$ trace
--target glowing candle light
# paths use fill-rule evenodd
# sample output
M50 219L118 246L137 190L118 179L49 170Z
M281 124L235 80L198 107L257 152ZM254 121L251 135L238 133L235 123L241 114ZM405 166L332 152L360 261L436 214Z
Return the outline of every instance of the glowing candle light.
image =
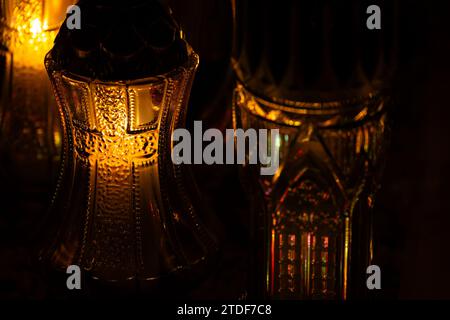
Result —
M49 80L46 75L44 60L46 54L51 48L59 26L62 22L67 8L74 1L62 0L21 0L19 1L3 1L1 10L3 17L1 26L3 37L2 45L7 48L2 54L2 61L6 61L0 68L2 79L0 114L0 156L1 165L5 169L1 177L13 194L8 196L8 202L13 202L14 195L24 199L30 199L30 192L34 193L45 194L49 192L52 173L56 171L61 138L57 124L56 107ZM22 214L29 211L24 208L14 208Z

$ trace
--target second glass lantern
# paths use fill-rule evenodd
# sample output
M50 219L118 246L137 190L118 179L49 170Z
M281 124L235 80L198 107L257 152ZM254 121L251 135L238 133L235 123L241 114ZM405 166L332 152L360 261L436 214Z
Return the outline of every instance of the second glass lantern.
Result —
M387 109L395 66L395 2L383 2L383 30L368 30L366 24L368 3L364 1L288 1L283 5L276 1L264 0L257 3L245 1L233 1L235 34L235 43L232 63L238 80L234 96L235 128L279 129L280 137L275 143L281 157L279 169L273 176L252 177L250 169L245 168L243 181L253 187L252 194L255 210L251 214L254 276L250 286L251 295L275 299L337 299L360 298L367 294L366 281L366 269L374 260L372 223L374 199L379 183L385 156L389 130Z
M0 178L2 182L0 189L0 198L2 202L0 213L0 221L6 221L1 235L10 234L19 241L23 241L36 232L36 227L42 220L48 201L48 195L57 172L61 142L61 136L56 109L56 105L43 61L47 52L50 50L58 29L64 19L67 8L74 0L61 0L57 1L47 0L8 0L0 2L0 79Z

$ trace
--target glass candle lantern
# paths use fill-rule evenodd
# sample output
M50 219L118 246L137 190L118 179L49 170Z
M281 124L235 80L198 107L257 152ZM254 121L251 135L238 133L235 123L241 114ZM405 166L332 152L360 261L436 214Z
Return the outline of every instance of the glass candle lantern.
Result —
M135 1L120 3L103 1L79 2L86 19L81 30L70 30L63 26L51 51L46 60L47 69L56 93L63 129L62 169L47 225L50 237L40 255L54 270L63 270L73 264L80 266L88 278L102 284L136 288L153 292L158 288L164 290L162 283L175 279L178 286L194 270L201 269L215 249L215 242L201 221L199 208L193 199L194 184L186 167L172 164L171 155L172 146L171 137L173 131L184 126L188 99L193 78L199 61L197 55L183 39L181 31L167 9L157 1Z
M1 87L0 124L0 174L2 178L2 193L4 197L2 214L7 215L17 223L31 226L38 222L48 202L48 195L51 189L52 177L57 170L60 145L61 140L54 99L44 65L44 57L51 47L58 28L64 19L67 8L73 1L32 0L10 1L2 1L2 19L1 24L2 40Z
M249 1L233 1L235 42L232 64L238 79L233 102L235 128L280 129L280 138L275 142L280 155L280 169L272 176L255 176L249 166L244 168L243 181L252 188L252 201L256 204L250 217L253 248L252 257L252 280L250 286L251 295L275 299L345 299L362 297L367 294L366 281L366 268L373 263L373 236L372 227L374 199L385 157L389 128L386 113L395 65L395 2L382 2L383 14L383 30L369 30L366 26L368 1L331 2L327 1L288 1L282 4L276 1L264 0L254 4Z

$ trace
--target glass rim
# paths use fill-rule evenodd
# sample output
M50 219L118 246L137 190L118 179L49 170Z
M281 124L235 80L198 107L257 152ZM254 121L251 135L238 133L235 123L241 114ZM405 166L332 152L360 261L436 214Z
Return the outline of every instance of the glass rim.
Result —
M51 55L52 51L48 52L45 58L45 63L47 71L50 75L54 72L61 72L62 75L72 80L92 84L104 85L106 86L110 85L119 86L117 85L128 86L143 85L148 84L159 83L163 81L168 78L172 78L177 75L189 70L194 70L198 67L199 61L199 55L190 48L188 48L188 59L184 64L177 67L165 73L160 74L143 78L132 79L110 80L102 80L81 75L71 72L64 70L53 70L49 64L53 62Z

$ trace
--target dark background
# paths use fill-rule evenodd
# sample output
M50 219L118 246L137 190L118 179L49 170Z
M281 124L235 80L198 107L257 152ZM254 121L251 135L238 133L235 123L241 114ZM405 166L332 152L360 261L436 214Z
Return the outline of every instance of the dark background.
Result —
M449 74L450 70L450 29L448 23L450 15L449 2L439 1L428 2L402 1L401 30L401 42L400 79L398 85L398 101L393 113L393 133L389 156L378 206L379 214L377 229L380 235L380 253L392 274L385 272L386 288L392 290L393 296L401 298L423 298L446 299L450 298L450 262L449 247L450 208L448 199L450 192L450 147L449 143L450 129L448 122L450 114L448 95L450 88Z

